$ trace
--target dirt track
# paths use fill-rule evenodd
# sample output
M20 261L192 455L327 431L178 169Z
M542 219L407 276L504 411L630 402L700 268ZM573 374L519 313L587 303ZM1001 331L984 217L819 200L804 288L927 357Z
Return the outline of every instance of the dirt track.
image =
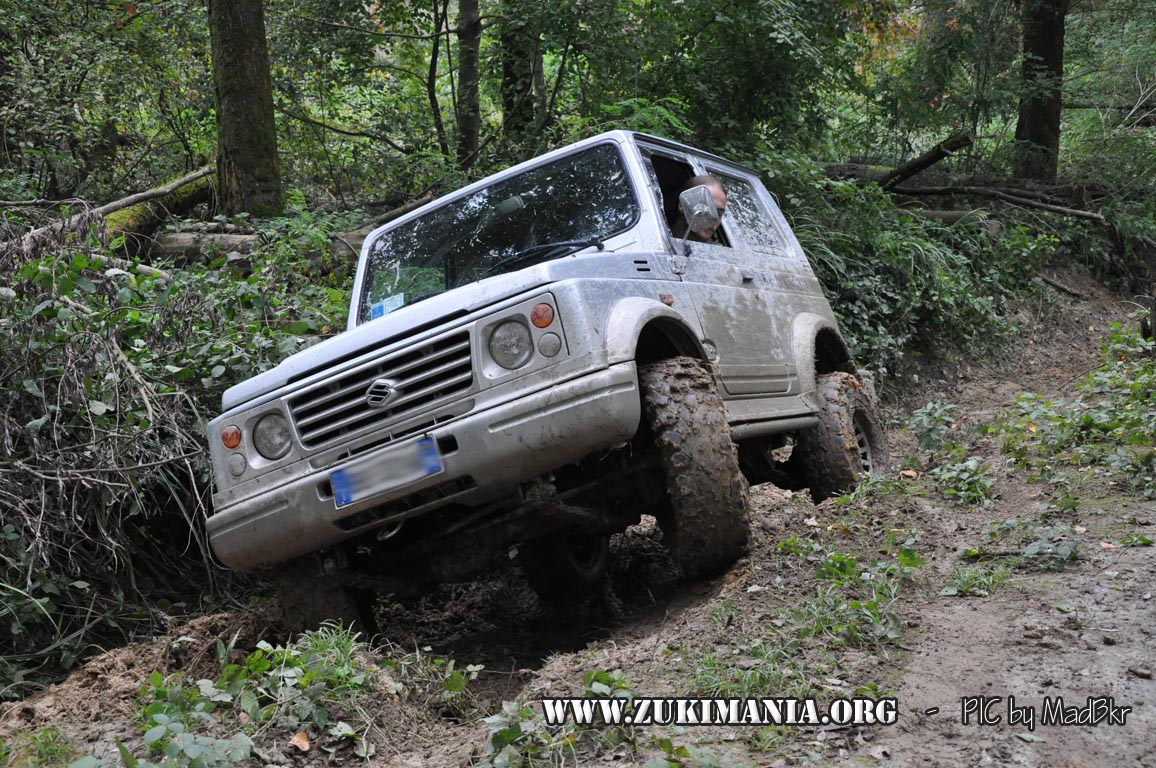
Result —
M1129 308L1089 282L1068 274L1066 280L1093 297L1082 301L1053 295L1021 312L1022 342L1002 361L938 371L891 413L892 461L918 456L913 438L897 427L929 399L953 403L967 453L991 462L998 495L993 506L968 507L936 495L919 460L907 461L906 489L868 494L848 504L812 504L806 496L763 486L752 490L752 553L722 577L680 584L653 525L644 524L615 539L615 571L603 599L576 612L541 604L508 562L475 584L448 586L417 602L382 601L379 619L393 647L486 666L471 688L483 715L499 711L502 701L583 694L585 672L621 670L635 696L693 696L723 682L738 690L758 674L780 674L778 685L822 695L895 695L900 713L897 725L856 728L636 727L611 740L595 732L581 733L568 754L574 763L642 766L663 754L662 737L685 749L667 756L686 765L768 765L823 764L925 766L1156 766L1156 639L1151 635L1154 548L1117 546L1125 534L1151 533L1156 503L1128 496L1096 472L1075 473L1064 487L1025 481L1024 473L1005 473L996 437L984 432L1021 391L1060 397L1098 361L1098 348L1110 321L1124 321ZM278 633L261 615L235 612L196 619L161 638L102 654L58 686L17 705L0 705L0 736L56 723L86 753L116 762L114 737L139 747L140 726L132 721L141 685L153 669L213 678L216 640L236 638L239 651ZM793 628L826 585L816 574L824 553L845 552L861 565L894 558L904 538L923 561L894 597L894 625L865 624L866 629L892 629L895 637L782 642L790 652L774 670L764 655L771 640ZM965 550L984 542L992 522L1027 516L1064 497L1077 500L1062 518L1079 532L1080 559L1061 571L1018 570L990 597L940 596ZM414 699L383 694L377 700L373 765L465 765L481 761L489 730L478 718L453 719ZM1116 706L1132 707L1124 725L1039 725L1045 696L1082 706L1088 697L1112 697ZM297 754L272 730L253 764L318 765L361 762L347 752ZM998 725L961 724L961 698L980 695L1002 699L989 712L1003 717ZM1007 723L1009 697L1037 712L1035 729ZM786 694L762 682L755 695ZM782 546L787 541L814 543L800 552Z

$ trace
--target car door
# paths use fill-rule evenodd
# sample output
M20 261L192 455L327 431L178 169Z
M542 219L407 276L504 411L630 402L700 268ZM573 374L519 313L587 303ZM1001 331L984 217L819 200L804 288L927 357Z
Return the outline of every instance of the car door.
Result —
M704 171L719 180L727 193L727 208L723 221L731 247L729 254L722 254L737 274L740 291L732 292L740 297L753 290L759 297L760 316L748 318L749 328L742 335L732 334L731 343L754 346L737 353L731 366L728 390L737 395L766 394L781 395L798 394L797 370L791 346L793 318L808 305L807 297L819 290L798 249L789 236L785 224L773 201L757 178L706 162ZM746 362L753 357L757 363ZM720 252L708 252L712 257Z

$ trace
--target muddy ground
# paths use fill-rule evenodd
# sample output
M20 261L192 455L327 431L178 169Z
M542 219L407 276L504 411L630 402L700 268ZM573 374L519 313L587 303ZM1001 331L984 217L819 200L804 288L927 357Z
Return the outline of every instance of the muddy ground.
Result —
M1129 495L1118 481L1090 469L1032 482L1025 471L1008 471L997 436L988 432L1021 392L1061 397L1102 360L1099 349L1110 322L1124 322L1133 306L1078 274L1060 274L1084 299L1047 291L1019 309L1020 334L997 356L925 369L922 380L888 405L894 482L841 502L812 503L807 495L761 486L751 489L753 540L750 556L714 579L681 584L661 545L661 535L649 520L616 538L614 572L602 598L580 608L560 608L539 602L511 561L473 584L446 586L419 601L382 600L378 613L384 635L364 662L374 667L385 655L407 653L485 666L469 687L469 706L450 708L387 680L348 707L374 748L368 764L386 766L461 766L482 764L494 726L483 720L508 702L584 694L586 673L619 671L635 696L683 696L725 691L740 695L895 696L899 712L897 724L858 727L650 726L573 730L544 737L538 756L575 764L674 765L1156 766L1156 646L1151 619L1156 551L1150 546L1121 546L1128 536L1155 537L1156 503ZM98 655L68 679L22 702L0 704L0 735L15 745L53 724L73 743L72 757L88 755L119 765L115 741L143 756L140 689L152 671L212 679L218 674L217 640L228 643L241 658L261 640L284 641L267 605L258 604L174 624L167 635ZM967 550L989 545L993 521L1031 518L1050 506L1075 535L1079 556L1061 569L1015 567L989 597L941 595ZM966 505L944 497L929 475L937 459L921 452L903 425L929 400L956 404L954 441L989 464L996 497L991 505ZM882 614L827 634L801 632L820 621L833 581L821 571L833 552L854 558L864 573L878 563L891 563L895 592ZM304 751L289 744L292 733L268 726L257 733L251 765L317 766L363 762L348 749ZM1040 725L1044 697L1061 697L1071 706L1096 697L1130 709L1123 724ZM979 696L1000 699L987 710L999 723L962 722L962 699ZM1012 696L1018 713L1035 712L1034 727L1007 721ZM921 564L893 573L901 549L916 554ZM839 587L862 601L866 581ZM18 751L9 750L9 764L31 764ZM325 734L308 733L317 745Z

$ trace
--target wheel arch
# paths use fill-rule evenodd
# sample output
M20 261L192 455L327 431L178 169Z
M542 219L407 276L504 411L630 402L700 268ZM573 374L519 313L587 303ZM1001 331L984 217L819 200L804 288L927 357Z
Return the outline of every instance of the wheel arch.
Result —
M812 393L817 390L817 376L838 371L855 374L857 370L847 346L833 320L813 313L802 313L796 318L792 335L792 349L796 360L801 393Z
M612 309L607 326L606 343L609 364L613 364L633 360L641 364L681 356L693 357L704 361L708 359L700 341L684 316L670 307L655 300L635 297L621 300Z

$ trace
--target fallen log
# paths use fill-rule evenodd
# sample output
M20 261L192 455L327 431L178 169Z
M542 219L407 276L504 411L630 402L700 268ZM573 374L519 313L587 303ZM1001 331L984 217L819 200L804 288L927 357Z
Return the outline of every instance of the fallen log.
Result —
M849 178L855 179L861 184L874 181L885 190L923 171L961 149L971 145L973 138L969 132L963 132L951 136L915 158L892 169L882 166L860 163L847 162L843 163L821 163L824 174L832 179Z
M153 259L170 261L177 264L185 264L205 261L205 255L217 253L226 254L234 252L249 255L257 244L259 237L255 234L237 234L194 232L164 233L156 238L150 250L150 255Z
M148 250L152 244L151 234L169 217L182 215L198 205L212 200L214 184L210 174L194 180L162 197L140 202L105 216L105 237L110 242L121 237L125 238L124 252L129 255L135 255L143 250Z
M16 250L27 259L35 257L43 247L59 244L70 234L83 232L95 222L103 222L110 214L127 209L133 206L169 196L182 187L193 183L214 173L215 169L211 165L160 187L123 198L92 209L87 210L35 229L17 239L0 242L0 251Z
M1083 293L1067 286L1057 280L1050 278L1042 273L1038 273L1037 276L1041 281L1057 290L1079 299L1087 299L1086 295Z

